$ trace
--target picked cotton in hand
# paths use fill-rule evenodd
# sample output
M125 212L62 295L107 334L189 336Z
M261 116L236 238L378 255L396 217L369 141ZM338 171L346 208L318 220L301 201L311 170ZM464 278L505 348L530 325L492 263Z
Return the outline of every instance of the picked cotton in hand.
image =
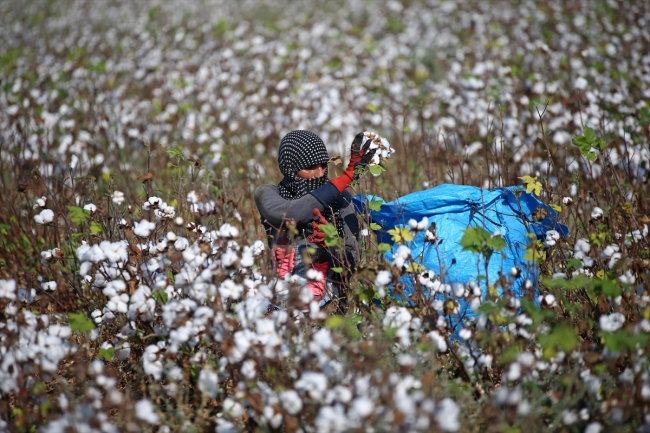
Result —
M365 131L363 141L364 145L367 140L372 140L370 145L370 149L378 149L373 158L369 163L369 166L377 165L383 160L387 160L395 151L395 149L391 147L387 139L380 136L375 132Z

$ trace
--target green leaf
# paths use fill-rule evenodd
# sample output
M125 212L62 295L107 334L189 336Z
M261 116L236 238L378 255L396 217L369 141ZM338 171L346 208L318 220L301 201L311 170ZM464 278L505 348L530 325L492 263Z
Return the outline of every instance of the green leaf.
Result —
M374 231L380 230L382 227L378 224L373 222L373 223L370 224L370 229Z
M386 169L382 166L378 164L374 165L369 166L369 170L373 175L377 176L386 171Z
M582 262L580 260L573 258L571 258L567 260L567 264L566 266L567 270L573 270L578 269L582 266Z
M381 199L377 199L373 198L373 199L369 201L368 206L369 209L373 211L378 212L381 210L381 205L385 202Z
M578 339L575 331L571 326L561 324L556 326L550 334L539 334L538 341L543 350L543 357L546 361L557 354L558 349L560 349L567 353L571 352L575 348L578 343Z
M607 145L604 139L600 138L598 138L594 144L593 147L594 147L599 150L602 151L606 148Z
M103 229L101 225L97 222L93 221L90 226L90 230L92 234L97 235L101 233L102 233Z
M587 142L591 144L595 143L597 137L593 131L589 126L585 125L583 134Z
M178 148L175 148L168 150L167 153L170 158L181 160L181 161L186 159L182 151L182 149Z
M319 224L319 227L323 232L328 237L332 238L337 236L338 234L337 228L332 224Z
M70 327L73 332L82 332L87 333L95 329L94 323L83 313L69 313L69 321Z
M331 316L327 319L325 324L327 328L333 329L337 329L343 325L345 321L343 317L339 315L334 315L332 316Z
M152 293L152 297L162 304L166 304L168 300L168 295L166 291L162 290L157 290L153 292Z
M342 273L343 271L343 267L332 267L331 270L336 273Z
M377 248L377 250L381 253L385 253L391 250L391 245L386 243L380 243Z
M69 217L71 221L75 224L80 225L84 223L90 216L90 212L79 207L73 206L66 206L69 211Z
M597 155L595 152L591 151L589 151L585 156L587 159L588 160L592 162L596 160L597 159Z
M377 106L373 104L367 104L366 107L366 109L372 113L376 113L377 110Z
M107 348L101 348L99 351L98 357L106 361L111 361L113 358L115 352L115 348L111 347Z

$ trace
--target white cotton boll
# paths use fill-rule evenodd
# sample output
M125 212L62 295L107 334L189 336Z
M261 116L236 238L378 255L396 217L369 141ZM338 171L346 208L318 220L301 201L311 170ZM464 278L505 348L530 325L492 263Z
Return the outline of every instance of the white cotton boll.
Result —
M257 374L255 362L249 359L246 359L242 364L240 371L241 373L245 378L250 380L256 377Z
M386 313L382 323L384 327L392 327L396 328L409 327L412 317L411 313L404 307L400 307L390 306L386 311Z
M254 256L247 246L243 253L240 261L240 265L245 268L248 268L254 265Z
M320 282L321 281L323 281L324 276L323 276L322 272L319 271L314 269L309 269L306 273L305 275L308 280Z
M156 413L155 408L151 401L148 399L143 399L136 402L135 407L135 414L137 418L150 424L154 424L158 423L159 419L159 415Z
M609 269L613 269L616 265L618 261L622 258L622 254L618 252L612 254L609 261L608 262L608 267Z
M447 342L443 336L437 331L432 331L427 334L427 336L433 343L438 351L439 352L443 352L443 353L447 351ZM443 327L444 325L444 317L440 316L443 320Z
M205 395L210 398L216 398L219 391L219 385L218 376L216 372L211 369L206 367L207 368L203 368L199 374L198 383L198 387L201 392Z
M189 247L189 240L183 237L178 237L174 243L174 248L179 251L183 251Z
M602 218L604 213L602 209L598 207L594 207L591 213L591 218L594 220L598 220Z
M417 223L417 230L419 231L423 231L427 229L429 225L428 217L425 216L421 221Z
M90 257L90 261L97 263L102 261L106 259L104 252L101 248L101 247L97 245L93 245L89 250L88 253Z
M324 394L328 388L327 378L322 372L304 371L299 379L295 383L295 387L297 391L317 402L321 400L324 396Z
M196 191L192 190L187 195L187 202L191 204L195 204L199 202L200 200L198 193Z
M458 420L458 417L460 413L460 409L456 402L449 398L445 398L437 404L435 419L438 425L443 431L448 431L452 432L460 429L460 424Z
M295 390L290 389L285 391L280 392L278 396L280 400L281 405L284 410L291 415L295 415L299 413L303 408L303 404L302 400L298 394Z
M265 243L260 240L256 240L253 244L251 248L251 250L254 256L257 256L264 252L265 248Z
M418 222L414 219L409 219L408 223L411 229L413 230L417 230Z
M229 397L224 400L223 404L222 409L224 416L230 419L234 419L238 418L244 414L245 410L241 403L237 402L233 398ZM235 432L234 428L232 431Z
M240 298L243 293L243 286L236 283L230 279L226 279L226 280L222 282L218 289L219 293L223 300L230 299L236 300Z
M356 419L361 418L365 418L372 414L375 408L373 400L368 397L364 396L360 396L353 400L350 406L350 415Z
M37 223L42 225L47 224L52 222L54 218L54 212L49 209L45 209L40 212L40 214L34 216L34 221Z
M3 298L11 300L16 300L16 281L12 279L8 280L0 279L0 298Z
M91 316L93 320L96 324L100 324L102 321L102 313L99 309L95 309L91 314Z
M172 233L171 231L167 233L166 238L169 242L174 242L177 240L177 236L173 231Z
M57 289L57 285L56 281L47 281L49 282L45 282L41 283L41 288L46 291L53 291Z
M489 368L491 367L493 360L493 356L489 354L481 354L478 359L479 366L480 365Z
M236 252L230 249L229 249L224 253L222 254L221 259L221 263L224 268L229 268L233 266L239 261L239 257Z
M156 229L156 224L145 219L144 219L139 222L136 222L133 231L134 234L141 237L149 237L152 231Z
M584 433L600 433L603 429L602 425L598 422L593 422L589 424L588 424L584 431Z
M44 196L40 197L42 198L37 199L34 205L33 204L33 209L41 209L45 207L46 206L47 198Z
M613 332L621 328L625 322L625 316L620 313L614 313L610 314L604 314L598 319L598 323L603 331Z
M513 362L510 366L506 374L505 375L505 379L512 382L518 380L521 376L521 365L517 362Z
M79 271L80 276L85 277L92 269L92 263L89 261L85 261L81 263Z
M459 337L464 340L467 340L471 338L472 334L471 330L467 329L468 328L464 328L459 331Z
M303 304L308 305L313 299L313 294L310 288L308 287L302 287L300 290L299 295L299 299Z
M95 204L89 203L91 204L87 204L82 208L92 214L93 214L97 211L97 207Z
M624 274L619 276L618 279L624 284L633 284L636 282L636 278L630 269L626 270Z
M114 191L111 196L112 202L117 205L121 205L123 202L125 198L124 195L124 193L120 191Z
M235 227L229 224L230 223L225 223L220 227L219 231L219 235L224 238L233 238L239 236L239 230Z
M590 244L588 240L584 238L581 238L576 241L574 248L575 253L580 252L584 254L590 253L589 252L591 248Z
M457 298L461 298L465 296L465 292L466 292L465 286L461 283L454 283L452 286L452 290L453 296Z
M550 230L546 232L546 236L545 243L547 247L551 247L555 245L556 245L556 243L560 238L560 233L555 230Z
M382 270L378 272L377 271L377 276L375 279L375 286L380 287L385 287L390 284L393 280L393 276L392 272L386 270Z
M563 197L562 201L564 205L569 206L573 203L573 199L570 197L567 196Z

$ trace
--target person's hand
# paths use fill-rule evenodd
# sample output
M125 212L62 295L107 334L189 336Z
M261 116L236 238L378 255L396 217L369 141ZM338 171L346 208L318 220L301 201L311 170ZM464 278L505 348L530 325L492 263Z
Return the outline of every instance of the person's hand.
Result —
M324 224L328 224L328 222L321 213L318 208L314 208L313 211L314 218L311 224L312 226L312 234L308 237L308 241L322 248L326 247L324 243L326 237L325 233L320 229L319 225Z
M344 173L340 176L331 180L332 184L336 187L339 192L343 192L350 184L354 180L358 180L359 174L363 172L376 153L377 149L370 149L370 146L373 140L368 140L362 145L364 134L363 132L356 135L351 146L351 154L350 161Z

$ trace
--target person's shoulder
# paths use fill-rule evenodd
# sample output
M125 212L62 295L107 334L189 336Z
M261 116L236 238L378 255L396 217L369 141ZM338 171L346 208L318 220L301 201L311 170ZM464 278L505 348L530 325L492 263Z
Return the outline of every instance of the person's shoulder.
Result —
M254 196L257 198L261 197L268 194L275 194L275 195L279 194L279 190L277 186L276 185L268 184L264 184L257 187L254 192Z

